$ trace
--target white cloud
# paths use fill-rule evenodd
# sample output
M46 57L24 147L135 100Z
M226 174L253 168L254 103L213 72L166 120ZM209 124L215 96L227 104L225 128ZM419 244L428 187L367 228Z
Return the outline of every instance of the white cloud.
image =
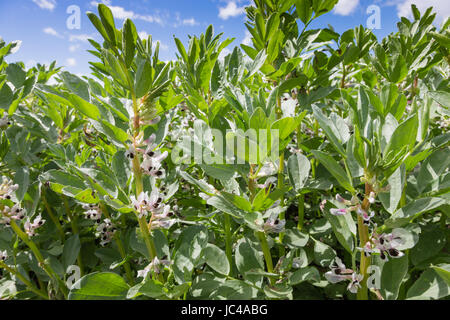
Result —
M69 51L72 52L73 52L77 51L80 47L80 45L78 44L73 44L75 45L70 45L69 47Z
M164 26L164 22L162 18L158 15L144 15L136 13L130 10L126 10L125 8L118 6L114 6L110 5L112 1L102 1L102 3L106 4L111 10L113 15L116 19L123 20L128 19L137 20L141 20L152 23L156 23ZM100 3L96 1L95 1L91 1L90 5L94 7L95 7Z
M47 27L43 29L43 32L50 35L61 38L63 37L54 29L50 27Z
M182 22L183 25L190 26L195 26L199 24L194 18L189 18L191 19L184 19Z
M84 42L88 42L88 39L92 39L93 37L91 35L85 34L80 34L78 35L70 35L69 40L71 42L78 42L76 41Z
M55 9L56 5L56 0L31 0L36 4L42 9L52 11Z
M355 11L359 4L359 0L339 0L338 4L336 5L334 9L334 13L338 15L347 16L351 14Z
M76 66L77 63L76 59L73 58L69 58L66 60L67 66L72 67Z
M235 17L241 15L245 13L245 7L239 7L236 3L235 1L229 1L225 7L220 7L219 10L219 18L226 20L231 17Z
M439 23L443 22L447 18L450 16L450 6L447 0L405 0L396 3L397 9L397 13L399 17L405 16L406 17L411 18L413 17L411 9L411 5L415 4L422 14L427 8L433 6L433 12L437 12L436 21Z

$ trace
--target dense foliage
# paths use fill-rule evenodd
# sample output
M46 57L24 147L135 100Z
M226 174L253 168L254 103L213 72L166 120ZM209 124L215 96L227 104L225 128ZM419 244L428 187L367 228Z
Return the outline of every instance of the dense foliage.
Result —
M256 0L247 9L246 26L251 35L251 45L242 45L223 58L222 52L234 39L223 40L210 25L203 35L189 37L189 46L183 46L184 39L175 39L178 50L177 61L159 61L159 44L139 37L131 19L117 30L111 10L103 4L87 15L104 40L102 44L92 40L91 76L79 77L54 66L39 65L26 71L23 63L7 63L4 59L19 48L20 42L7 44L0 39L0 168L3 179L0 189L0 298L7 299L441 299L449 296L450 273L449 236L449 106L450 20L436 29L431 8L422 14L413 6L414 19L401 18L397 31L379 42L370 29L360 26L340 34L330 28L309 29L310 22L333 9L337 0ZM53 76L57 84L48 84Z

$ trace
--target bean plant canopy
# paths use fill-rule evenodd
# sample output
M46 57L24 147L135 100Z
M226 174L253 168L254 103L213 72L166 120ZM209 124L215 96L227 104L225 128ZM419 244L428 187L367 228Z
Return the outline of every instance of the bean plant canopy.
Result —
M437 27L432 7L421 13L413 4L411 20L401 17L397 31L380 40L362 25L339 34L332 27L313 29L310 23L333 9L338 0L255 0L246 9L246 26L252 41L232 48L233 40L216 33L212 24L203 34L174 40L177 50L175 61L160 61L158 41L140 37L132 20L127 19L118 27L109 6L99 3L97 13L86 13L102 40L98 42L90 39L92 59L90 76L76 76L53 64L26 68L22 62L8 63L4 59L18 51L21 43L0 41L0 299L132 299L136 300L251 299L265 300L332 299L446 299L450 294L450 257L449 248L450 188L449 109L450 19Z

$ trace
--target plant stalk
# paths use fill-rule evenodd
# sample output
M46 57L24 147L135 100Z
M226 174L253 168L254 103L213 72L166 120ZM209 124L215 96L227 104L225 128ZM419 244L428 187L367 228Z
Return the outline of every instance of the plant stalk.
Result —
M368 257L361 252L360 267L360 273L363 277L363 280L361 282L361 288L357 291L357 300L368 300L367 275L367 270L370 265L371 261L371 256ZM360 242L360 246L362 249L369 240L369 235L368 226L364 224L363 218L359 214L357 219L358 223L358 231ZM367 212L369 210L370 204L368 198L372 190L372 186L366 182L365 187L365 197L362 204L362 209Z

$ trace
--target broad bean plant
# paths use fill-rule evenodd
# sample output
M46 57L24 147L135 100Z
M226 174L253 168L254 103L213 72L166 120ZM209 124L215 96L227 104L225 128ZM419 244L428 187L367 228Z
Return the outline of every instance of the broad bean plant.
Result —
M26 69L24 63L7 63L5 58L19 49L21 42L0 43L0 168L2 179L0 190L0 298L5 299L346 299L445 299L450 293L449 219L450 215L449 189L450 19L437 28L431 8L421 13L412 5L413 19L401 18L396 32L379 41L370 29L359 26L339 34L333 28L311 29L311 22L332 10L338 0L256 0L246 8L246 26L252 42L232 47L233 40L216 33L210 25L202 35L174 39L178 52L174 61L159 60L159 42L140 38L132 21L127 19L119 30L108 6L99 3L97 13L86 13L103 41L91 41L91 75L77 76L50 64Z

